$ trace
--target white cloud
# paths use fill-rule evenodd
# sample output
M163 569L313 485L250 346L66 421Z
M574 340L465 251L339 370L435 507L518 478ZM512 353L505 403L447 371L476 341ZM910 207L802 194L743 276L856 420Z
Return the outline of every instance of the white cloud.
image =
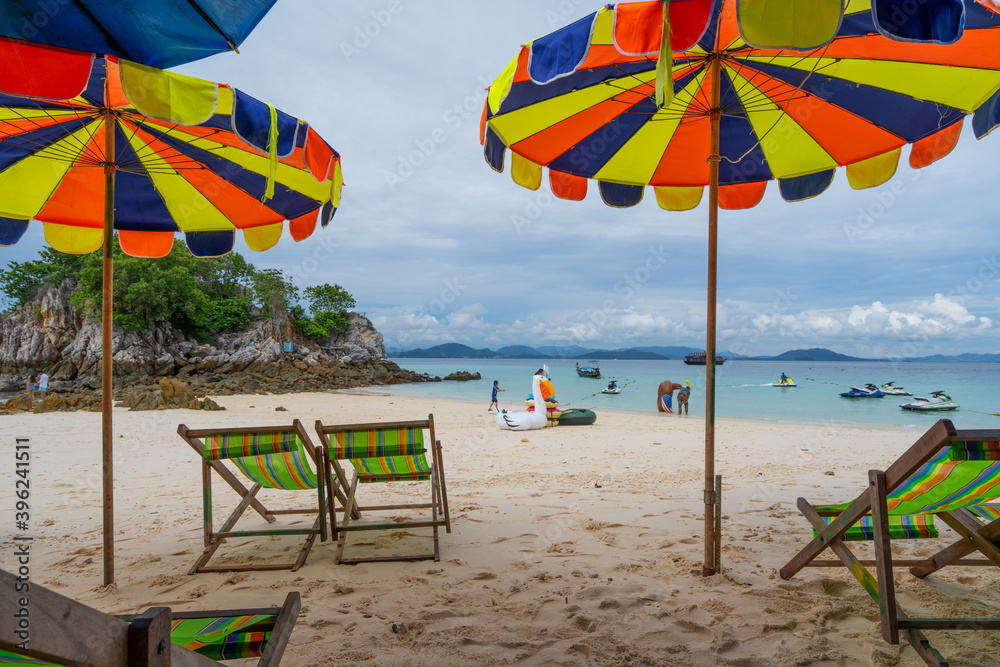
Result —
M851 355L880 349L880 356L921 356L939 351L937 347L959 342L993 346L997 331L991 318L974 316L960 301L937 293L932 299L888 306L880 301L837 310L785 312L756 309L752 304L727 302L719 306L719 349L748 354L772 354L798 347L828 347ZM696 311L697 304L677 308L677 314L641 312L633 308L615 312L592 309L572 317L569 324L552 325L533 317L508 323L492 320L486 305L477 303L438 317L411 308L380 310L375 321L391 344L412 348L454 341L472 345L488 345L495 349L512 343L536 346L558 344L613 348L656 345L702 345L705 318Z

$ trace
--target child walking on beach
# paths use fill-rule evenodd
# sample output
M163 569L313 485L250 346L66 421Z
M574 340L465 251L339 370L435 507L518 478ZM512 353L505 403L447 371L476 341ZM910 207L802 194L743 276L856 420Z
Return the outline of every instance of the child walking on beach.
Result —
M492 391L492 401L488 408L488 411L495 409L499 412L498 401L498 392L504 392L507 390L499 389L497 380L495 380L493 384Z

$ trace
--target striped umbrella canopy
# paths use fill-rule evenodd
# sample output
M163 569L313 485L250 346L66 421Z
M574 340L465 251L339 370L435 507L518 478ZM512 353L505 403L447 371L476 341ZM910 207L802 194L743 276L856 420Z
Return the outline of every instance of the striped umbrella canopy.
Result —
M892 178L907 143L911 167L925 167L949 153L958 141L964 117L975 110L975 134L982 137L998 123L1000 79L1000 3L990 0L785 0L656 0L608 5L585 18L525 45L489 89L481 129L486 161L501 172L510 148L512 180L530 189L539 189L547 167L549 186L556 197L578 201L587 195L589 178L597 181L602 200L614 207L636 206L650 186L660 207L674 212L696 208L709 185L709 230L707 359L715 359L717 209L744 209L760 203L768 183L775 180L785 201L805 200L825 191L842 165L852 188L874 188ZM719 546L713 507L715 496L714 455L715 368L708 363L706 388L705 575L717 571Z
M341 182L340 156L306 123L231 87L104 56L0 39L0 145L0 245L16 244L32 219L42 222L46 241L58 251L87 254L103 246L106 209L113 208L113 222L123 250L132 256L161 257L169 253L177 232L182 233L193 255L220 256L232 250L237 229L252 250L263 251L278 243L285 221L294 240L306 239L315 229L320 208L322 224L328 223L339 203ZM105 196L105 168L115 171L113 198Z
M274 4L275 0L103 0L4 0L0 5L0 36L56 46L113 55L153 67L168 68L230 50L238 52L239 46Z
M264 251L278 243L286 223L291 237L299 242L312 234L318 222L326 226L339 204L342 182L340 157L309 124L229 86L156 69L113 57L0 38L0 225L0 247L16 244L34 219L42 223L46 242L59 251L79 254L104 249L102 372L104 487L105 584L113 582L112 424L111 420L112 238L116 230L122 251L137 257L162 257L169 253L178 234L182 234L189 250L198 257L222 256L232 250L238 230L251 250Z

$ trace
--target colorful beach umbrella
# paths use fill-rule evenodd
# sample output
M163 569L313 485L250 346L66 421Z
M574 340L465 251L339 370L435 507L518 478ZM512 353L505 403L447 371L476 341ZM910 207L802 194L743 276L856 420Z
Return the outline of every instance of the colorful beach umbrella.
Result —
M237 230L252 250L265 251L279 242L286 220L290 236L298 242L311 235L319 222L325 227L338 207L342 182L340 157L310 125L232 87L145 66L117 58L0 38L0 185L0 247L18 243L32 219L42 223L45 240L58 251L79 254L104 249L102 376L105 533L105 583L113 581L112 423L111 418L112 239L116 230L122 250L133 257L162 257L169 253L179 233L193 254L200 257L222 256L233 249Z
M827 188L842 165L852 188L875 188L893 177L907 143L912 168L928 166L955 147L966 115L974 111L976 136L987 134L998 122L1000 77L1000 21L994 1L926 0L919 2L816 0L660 0L609 5L569 26L526 44L491 86L480 132L488 164L502 172L509 148L513 181L532 190L540 188L545 168L553 195L574 201L585 198L591 178L608 206L636 206L650 187L661 209L680 211L696 208L709 187L709 230L707 359L715 358L717 209L745 209L760 203L769 181L777 181L782 198L795 202L817 196ZM707 364L704 574L717 571L719 546L714 511L715 367Z
M113 55L153 67L166 68L194 61L220 52L235 51L277 0L99 0L5 0L0 5L0 36L54 46Z

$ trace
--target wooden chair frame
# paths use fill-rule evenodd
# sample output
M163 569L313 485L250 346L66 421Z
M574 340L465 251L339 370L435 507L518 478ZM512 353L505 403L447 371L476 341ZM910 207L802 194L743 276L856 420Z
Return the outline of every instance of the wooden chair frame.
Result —
M192 575L201 572L257 571L289 569L296 572L304 563L318 535L323 542L327 540L325 481L323 455L313 444L305 428L298 419L289 426L270 426L226 427L192 430L182 423L178 428L178 433L199 455L202 465L204 528L204 551L187 573ZM269 511L256 496L263 486L254 483L249 490L220 460L205 461L204 456L206 445L202 439L217 434L255 434L277 433L295 431L301 439L305 449L316 468L318 502L314 507ZM284 535L306 535L306 539L295 561L291 563L252 565L207 566L208 562L228 537L279 536ZM269 523L274 523L278 515L318 514L312 528L291 528L270 530L240 531L232 530L248 508L253 508ZM218 531L214 531L212 499L212 474L213 469L240 497L239 503Z
M341 489L348 489L344 507L342 524L338 526L331 491L328 509L333 534L338 540L335 556L335 563L352 564L362 562L440 560L439 528L443 526L451 534L451 523L447 497L442 447L435 435L433 414L425 420L335 425L325 425L318 419L315 424L325 459L324 468L328 488L337 490L339 498ZM431 488L431 502L362 506L357 501L356 494L360 476L356 469L350 482L344 469L336 458L331 457L330 434L341 431L368 431L374 429L395 429L400 428L418 428L427 430L429 439L425 441L425 449L430 451L432 459L430 478ZM362 557L347 559L343 558L347 532L432 527L433 541L433 553L380 557ZM404 509L431 509L431 519L397 523L351 523L361 518L364 512L392 511ZM391 477L394 481L399 475L374 475L366 477L378 481L380 477Z
M900 633L929 666L946 666L947 662L930 644L922 630L1000 630L1000 618L916 618L908 616L896 602L893 567L911 567L912 574L922 577L949 565L972 566L1000 565L1000 519L984 524L965 508L933 514L959 533L962 539L924 560L893 560L886 498L919 468L954 442L1000 439L1000 430L956 430L950 420L940 420L885 471L873 470L869 472L869 487L842 511L820 511L804 498L798 498L798 508L817 532L817 536L778 572L782 579L788 580L805 567L847 567L879 606L883 637L889 644L899 644ZM873 520L875 560L860 560L851 551L842 537L848 529L870 513ZM817 556L828 547L840 560L816 561ZM978 550L986 559L967 560L966 556ZM874 566L876 573L873 578L867 566ZM823 516L834 517L827 525Z
M256 667L277 667L280 663L300 610L301 604L299 592L290 592L281 607L255 610L226 610L214 612L183 612L174 614L167 607L155 607L135 616L111 616L63 596L36 583L30 583L30 592L23 593L30 599L30 638L26 646L30 652L25 653L24 639L18 636L18 623L0 623L0 648L36 659L70 667L84 666L101 667L219 667L223 664L170 642L171 619L261 614L277 615L269 640ZM0 613L6 618L16 618L20 596L13 594L19 579L9 572L0 570L0 587L13 593L0 596Z

